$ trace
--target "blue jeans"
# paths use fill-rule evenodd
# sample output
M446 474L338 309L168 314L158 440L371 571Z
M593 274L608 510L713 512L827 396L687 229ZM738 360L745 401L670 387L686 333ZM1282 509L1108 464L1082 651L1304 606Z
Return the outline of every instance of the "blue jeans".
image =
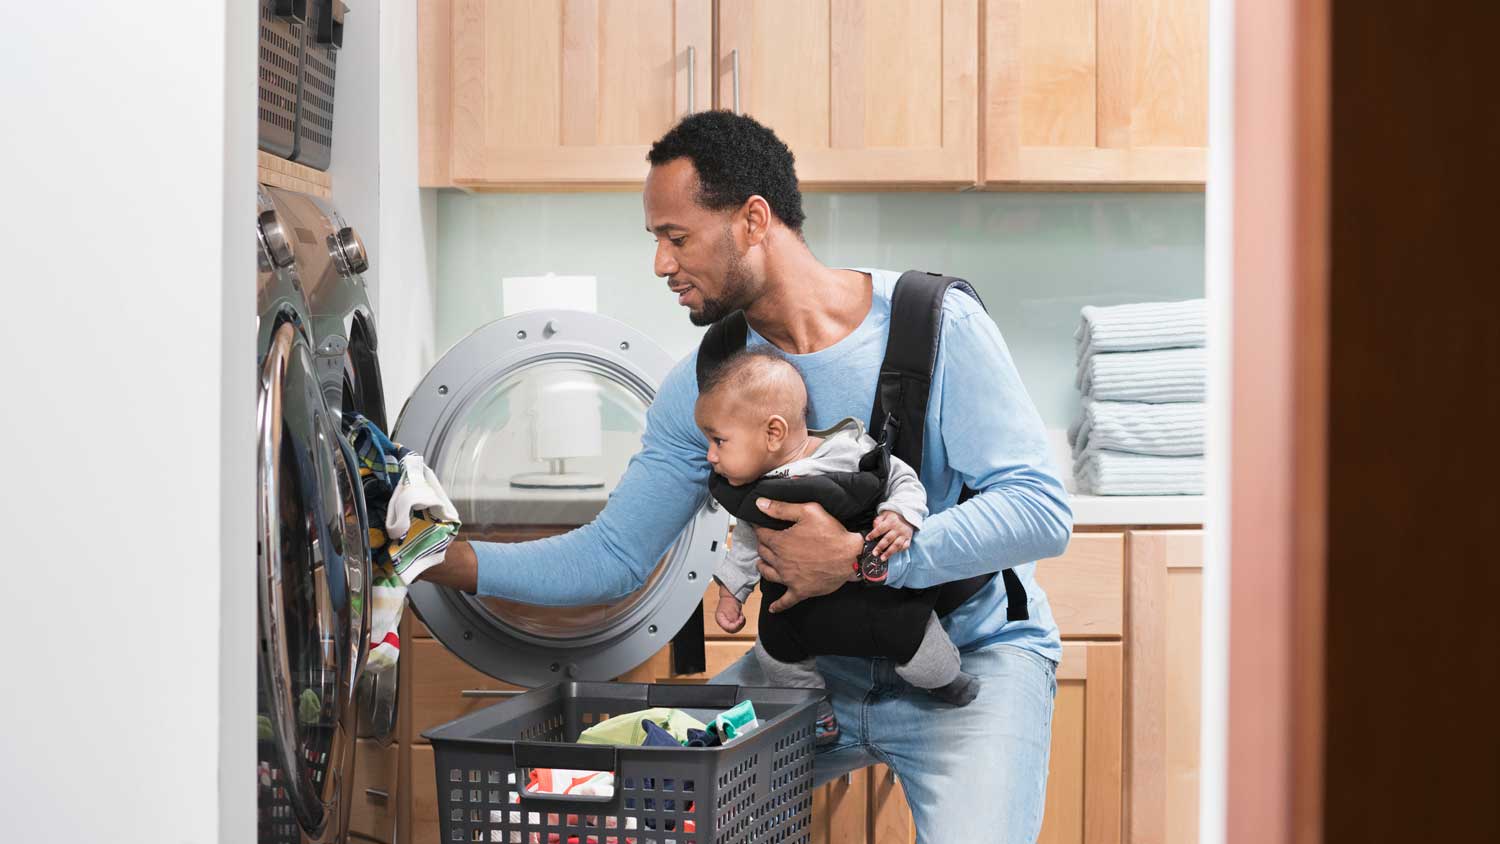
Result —
M826 680L841 732L837 744L820 751L815 760L815 783L820 785L845 773L877 763L887 763L899 777L914 817L918 844L1031 844L1037 839L1043 815L1054 699L1056 664L1038 653L999 643L962 655L963 669L981 678L981 694L964 708L947 705L898 678L890 660L820 656L818 666ZM753 654L747 654L713 679L716 684L765 685L763 674Z

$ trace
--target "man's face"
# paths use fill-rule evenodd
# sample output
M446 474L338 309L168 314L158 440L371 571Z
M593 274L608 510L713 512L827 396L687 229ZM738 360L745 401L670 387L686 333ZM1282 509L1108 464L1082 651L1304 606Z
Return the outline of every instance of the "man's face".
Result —
M643 196L647 230L656 238L654 272L667 280L669 288L677 296L678 304L688 308L691 322L700 326L709 325L731 312L745 308L754 298L756 282L740 253L731 228L734 211L717 212L701 207L696 200L698 185L697 175L690 159L683 158L650 168Z

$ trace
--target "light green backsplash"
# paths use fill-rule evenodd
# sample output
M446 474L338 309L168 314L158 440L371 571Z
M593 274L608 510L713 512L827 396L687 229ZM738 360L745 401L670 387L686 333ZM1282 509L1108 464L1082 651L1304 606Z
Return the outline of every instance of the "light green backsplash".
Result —
M973 281L999 326L1030 392L1049 428L1065 427L1075 414L1073 335L1082 305L1175 300L1204 295L1204 197L1200 194L969 193L959 194L902 193L898 194L808 194L805 235L813 251L828 265L938 270ZM466 194L444 191L438 201L437 341L442 349L502 314L501 280L503 276L557 274L598 276L598 309L654 337L674 358L690 352L701 335L652 271L653 241L645 231L639 194Z

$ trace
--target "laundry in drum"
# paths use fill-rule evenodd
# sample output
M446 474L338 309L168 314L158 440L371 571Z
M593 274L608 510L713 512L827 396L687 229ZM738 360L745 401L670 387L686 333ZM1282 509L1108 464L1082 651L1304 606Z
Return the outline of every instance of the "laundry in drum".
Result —
M399 657L400 641L397 633L408 588L422 572L441 562L461 523L458 512L422 456L392 441L384 432L359 413L346 413L343 419L345 437L356 456L369 522L369 539L374 565L371 594L371 647L366 668L377 673L393 669Z

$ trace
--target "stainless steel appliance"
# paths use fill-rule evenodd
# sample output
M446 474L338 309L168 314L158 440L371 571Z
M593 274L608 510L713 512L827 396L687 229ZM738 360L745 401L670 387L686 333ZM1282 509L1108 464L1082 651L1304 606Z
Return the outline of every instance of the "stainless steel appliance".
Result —
M258 840L265 842L330 842L343 840L349 812L354 740L356 683L368 648L370 570L365 516L352 456L342 440L337 414L326 403L318 374L309 307L297 267L294 240L299 236L263 190L257 202L259 390L257 412L259 667L258 700Z

